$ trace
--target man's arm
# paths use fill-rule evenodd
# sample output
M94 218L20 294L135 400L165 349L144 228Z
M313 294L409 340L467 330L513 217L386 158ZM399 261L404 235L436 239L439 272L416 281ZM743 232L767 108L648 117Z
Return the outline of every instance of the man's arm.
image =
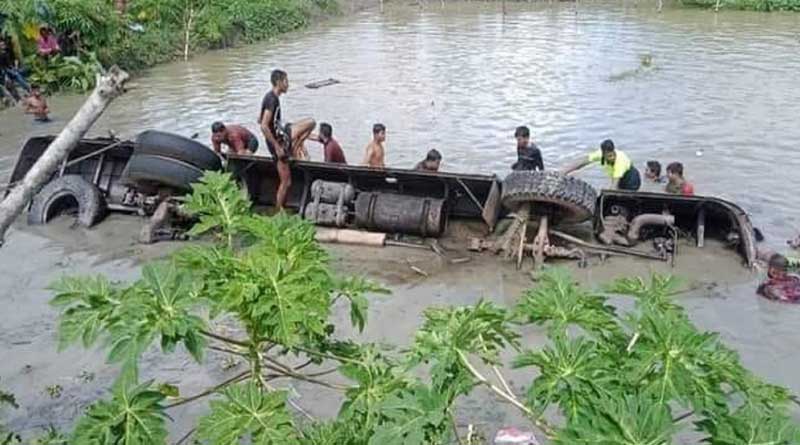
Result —
M212 136L211 140L212 142L212 146L215 152L220 153L221 151L221 144L219 140L213 136Z
M241 137L237 136L236 137L230 138L230 136L228 140L229 144L235 153L240 153L246 151L246 148L244 140Z
M562 169L562 173L568 175L574 172L583 168L592 162L585 158L580 160L572 162Z
M543 172L544 168L543 160L542 156L541 151L537 148L535 151L533 158L534 158L534 169L537 169Z

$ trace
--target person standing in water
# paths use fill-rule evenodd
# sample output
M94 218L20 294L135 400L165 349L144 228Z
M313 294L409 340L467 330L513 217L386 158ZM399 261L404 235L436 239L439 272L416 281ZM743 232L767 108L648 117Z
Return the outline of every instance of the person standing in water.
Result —
M285 206L287 194L291 185L291 174L289 164L290 157L297 154L302 154L304 148L303 144L317 124L313 119L307 118L292 124L282 124L282 112L279 98L289 90L288 74L278 69L272 71L270 79L272 87L263 98L258 121L265 138L268 150L276 160L279 182L275 205L280 210Z
M616 189L634 191L640 190L641 182L641 178L639 172L635 167L628 156L620 150L616 150L614 143L611 139L607 139L602 142L600 149L593 152L589 153L587 157L572 164L563 169L563 173L568 175L590 164L599 162L611 180L611 187Z
M386 127L380 123L376 123L373 127L373 139L370 141L365 150L365 156L363 162L366 166L377 168L385 168L385 164L384 160L385 156L385 152L383 144L386 139Z
M536 170L540 171L544 170L543 160L540 149L536 145L530 141L530 131L528 127L524 126L519 126L515 131L515 137L517 141L517 152L518 160L511 166L512 170Z

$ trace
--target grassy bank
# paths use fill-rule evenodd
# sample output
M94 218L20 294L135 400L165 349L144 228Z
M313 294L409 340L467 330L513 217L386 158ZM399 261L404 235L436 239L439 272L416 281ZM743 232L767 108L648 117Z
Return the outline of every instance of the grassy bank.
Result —
M724 9L743 10L767 12L778 11L795 11L800 12L800 0L718 0L689 0L682 0L678 3L685 6L702 8L707 9Z
M57 0L0 0L0 11L3 31L12 37L16 51L24 60L32 82L41 84L48 92L67 90L85 90L93 86L94 74L99 66L116 65L133 72L164 62L188 57L197 52L263 40L307 25L311 16L317 11L334 12L338 9L334 0ZM54 28L61 38L64 53L71 56L61 56L45 61L36 55L36 41L39 27L46 24Z

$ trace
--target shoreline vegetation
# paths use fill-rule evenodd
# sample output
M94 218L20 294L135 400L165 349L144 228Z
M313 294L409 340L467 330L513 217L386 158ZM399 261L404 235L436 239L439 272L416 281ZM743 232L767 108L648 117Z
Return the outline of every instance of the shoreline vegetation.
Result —
M0 0L0 33L10 38L16 58L20 60L30 83L39 84L47 94L62 92L84 92L93 88L97 72L103 67L117 65L129 72L136 73L161 63L188 58L204 51L257 42L305 27L316 15L339 14L340 6L337 0L27 0ZM765 11L800 11L800 0L677 0L674 5L689 8ZM62 47L61 54L45 59L37 54L37 40L41 26L53 27Z

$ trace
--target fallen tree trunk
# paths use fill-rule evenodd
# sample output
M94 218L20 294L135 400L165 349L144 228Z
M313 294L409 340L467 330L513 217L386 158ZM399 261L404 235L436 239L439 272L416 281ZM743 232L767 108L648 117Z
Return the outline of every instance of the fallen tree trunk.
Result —
M0 204L0 246L2 246L6 232L8 228L33 197L52 175L103 112L113 99L120 95L123 91L123 87L129 76L126 72L114 66L106 73L98 76L96 87L86 101L71 120L27 173L22 181L17 184Z

